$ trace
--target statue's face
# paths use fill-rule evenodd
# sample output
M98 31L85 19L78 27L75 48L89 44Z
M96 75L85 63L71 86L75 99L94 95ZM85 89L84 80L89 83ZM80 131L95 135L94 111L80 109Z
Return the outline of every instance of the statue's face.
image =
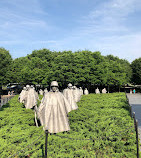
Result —
M58 88L59 87L53 86L51 88L54 93Z
M72 89L72 86L67 87L70 89Z

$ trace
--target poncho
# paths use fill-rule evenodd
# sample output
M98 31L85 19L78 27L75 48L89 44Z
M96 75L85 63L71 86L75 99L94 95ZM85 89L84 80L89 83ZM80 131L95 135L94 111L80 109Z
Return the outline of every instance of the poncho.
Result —
M97 94L100 94L100 92L98 88L95 90L96 95Z
M103 90L102 88L102 93L106 93L107 92L105 88Z
M42 95L43 95L43 91L44 90L40 89L39 94Z
M19 96L20 100L19 99L20 103L24 103L24 99L26 94L26 90L23 89L20 94Z
M28 90L25 90L24 96L23 94L22 96L23 100L22 98L22 104L23 102L25 106L27 102Z
M68 89L64 89L63 94L70 104L72 108L72 110L76 110L78 107L74 99L73 89L66 88Z
M79 102L81 98L81 93L79 89L75 87L73 90L73 93L75 102Z
M25 105L26 109L30 109L34 107L37 103L37 95L34 89L32 88L30 88L27 95L27 101Z
M71 106L67 100L63 95L62 93L58 91L54 92L51 91L46 94L44 99L41 103L38 110L38 117L40 120L41 124L44 128L44 130L48 130L50 134L51 133L56 133L70 130L69 123L67 115L72 109Z
M88 95L89 93L87 89L85 89L84 92L85 95Z
M45 90L44 88L44 94L48 93L47 87Z
M80 87L79 91L80 89L80 94L82 97L83 93L83 89Z

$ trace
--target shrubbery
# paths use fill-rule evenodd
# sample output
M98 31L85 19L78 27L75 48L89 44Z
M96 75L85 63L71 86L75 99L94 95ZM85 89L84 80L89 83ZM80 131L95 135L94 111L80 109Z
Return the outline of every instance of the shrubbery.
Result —
M79 109L75 111L69 112L69 118L71 130L69 132L65 132L54 135L54 134L49 135L48 142L48 156L57 158L87 157L110 158L117 157L115 158L128 157L136 158L136 150L134 125L133 121L130 117L129 109L127 101L124 93L114 93L112 94L91 94L82 97L81 101L78 103ZM19 152L15 157L22 157L29 155L33 158L42 157L44 152L45 137L44 132L41 127L37 128L34 121L34 114L33 110L29 109L25 109L23 105L18 102L18 95L17 97L12 98L8 104L4 106L0 111L0 157L3 158L7 157ZM36 140L34 144L22 151L25 147L34 142ZM88 140L74 140L77 139L93 139L96 141ZM41 139L35 140L42 135Z
M35 125L34 120L34 112L30 109L25 109L23 105L18 102L18 96L16 96L13 98L5 105L0 109L0 156L1 158L5 158L9 156L11 156L21 150L29 144L31 143L42 134L44 133L42 129L42 127L37 128ZM40 140L36 142L36 145L32 146L30 146L29 150L26 149L25 151L27 152L23 153L19 153L19 157L20 156L24 156L31 152L32 151L31 147L33 147L33 150L35 150L35 147L41 148L40 141ZM15 157L18 156L18 155L15 155Z
M112 55L103 56L100 52L94 52L86 50L78 51L74 52L70 51L60 51L62 52L51 51L47 49L43 49L39 50L35 50L30 54L25 57L21 57L13 60L9 70L7 72L7 76L5 76L7 83L11 82L15 83L19 83L30 84L28 83L36 84L40 84L46 87L50 85L51 81L57 80L62 90L68 83L72 83L74 85L84 86L88 88L94 85L109 85L114 86L112 85L120 86L130 82L132 71L130 64L127 60L121 59Z

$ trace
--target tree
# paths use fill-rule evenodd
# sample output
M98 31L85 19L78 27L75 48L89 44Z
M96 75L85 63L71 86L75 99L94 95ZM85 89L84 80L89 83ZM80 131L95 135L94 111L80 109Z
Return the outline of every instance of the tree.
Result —
M65 51L61 52L51 51L47 49L40 50L34 50L31 54L24 57L18 58L13 61L9 71L7 71L7 80L10 82L22 82L26 84L30 83L50 85L50 81L57 80L61 89L62 88L66 87L69 82L75 85L91 87L93 85L99 85L103 86L108 85L116 85L120 86L126 83L129 83L132 75L132 70L130 64L127 60L120 59L112 55L105 56L107 57L102 56L100 52L92 52L87 50L81 51L77 51L73 53L72 51Z
M8 50L4 49L5 48L0 48L0 84L3 85L1 84L5 84L9 81L7 80L8 76L7 72L8 72L12 62L12 58Z
M133 72L132 81L134 84L141 85L141 58L137 58L139 59L135 59L131 64L132 70Z
M93 52L86 50L85 51L81 51L75 52L75 55L73 63L74 71L76 75L77 80L75 81L79 84L78 85L82 86L84 85L89 86L93 84L100 83L101 81L99 79L100 72L99 65L102 61L102 57L100 53L101 52Z
M26 57L21 57L13 60L8 72L7 71L8 76L7 79L9 83L12 82L13 83L17 83L24 82L22 74L22 72L21 72L23 68L27 65L29 65L28 62L28 58Z
M65 51L61 52L58 52L54 58L53 62L52 63L52 67L50 67L50 69L48 79L50 83L52 80L56 80L60 83L58 84L63 87L67 85L69 82L74 83L75 78L75 74L73 69L74 55L71 51Z
M131 79L132 74L132 70L130 64L127 60L123 59L119 59L118 57L114 57L113 55L108 55L105 57L105 61L108 62L107 65L107 84L115 85L119 85L120 86L126 84L124 83L129 83ZM106 70L106 65L105 68Z

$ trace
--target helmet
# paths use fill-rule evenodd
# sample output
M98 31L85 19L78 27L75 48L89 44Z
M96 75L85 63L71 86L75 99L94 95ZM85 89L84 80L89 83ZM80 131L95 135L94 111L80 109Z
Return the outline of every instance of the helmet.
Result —
M26 88L29 88L31 86L27 85L26 84Z
M51 83L51 87L54 86L58 87L58 82L56 81L52 81Z
M72 84L70 83L69 82L68 87L72 87Z

